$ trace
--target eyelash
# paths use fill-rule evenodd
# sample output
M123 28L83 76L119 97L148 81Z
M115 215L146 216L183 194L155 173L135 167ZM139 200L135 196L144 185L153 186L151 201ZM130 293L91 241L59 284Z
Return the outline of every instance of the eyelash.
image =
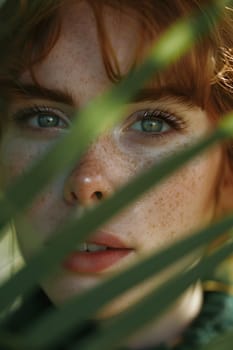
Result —
M42 106L34 105L34 106L27 108L22 109L14 114L13 113L12 119L21 124L24 124L29 120L34 117L48 113L48 115L50 115L58 118L63 121L64 125L66 123L68 128L70 126L70 122L69 122L67 117L61 110L54 108L53 108L46 106ZM38 128L31 126L31 129L40 129L39 125ZM41 129L46 129L46 128L41 127ZM48 129L52 129L48 127L47 130Z
M154 109L142 109L144 110L139 110L133 113L127 118L126 122L126 126L123 131L132 132L146 138L161 138L166 136L174 130L179 131L183 131L187 127L186 123L184 119L164 110ZM17 121L20 124L24 124L29 128L36 131L50 131L48 132L54 131L58 129L65 129L69 127L70 123L67 117L61 110L53 108L46 106L42 106L34 105L34 106L20 110L13 115L13 119ZM142 131L131 129L133 125L137 122L141 122L148 120L156 121L159 120L166 122L173 130L169 130L164 132L150 132ZM35 126L26 125L26 122L32 118L47 113L60 119L67 126L45 127Z
M164 110L152 109L143 109L145 110L140 110L134 113L128 118L127 125L125 129L127 131L131 131L130 129L135 122L140 122L147 120L160 120L165 122L172 128L177 131L181 131L185 130L187 126L186 122L183 118L179 117L176 115ZM149 133L145 132L141 132L139 133L144 134L145 137L163 137L170 133L172 131L169 131L165 132L151 132ZM136 130L132 130L135 132L137 132Z

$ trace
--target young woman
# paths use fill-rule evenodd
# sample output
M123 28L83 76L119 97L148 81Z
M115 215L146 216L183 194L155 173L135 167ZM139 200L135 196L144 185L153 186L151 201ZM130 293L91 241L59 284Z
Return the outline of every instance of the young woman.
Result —
M74 112L80 109L119 81L144 60L148 51L164 31L176 20L191 13L205 5L208 1L136 1L127 0L123 2L115 0L97 1L62 0L53 2L41 1L34 11L26 1L20 2L21 30L15 31L1 66L0 87L1 95L6 103L5 112L1 119L0 163L2 188L8 186L70 129ZM113 129L100 136L89 148L85 155L71 169L64 169L39 195L24 215L37 234L29 237L16 219L15 226L22 253L26 261L51 238L51 233L70 217L105 199L141 171L164 157L190 145L213 130L220 116L231 110L233 105L231 84L232 68L232 15L230 9L226 9L220 22L204 39L200 38L192 50L166 71L153 76L141 90L136 100L129 102L125 119ZM152 190L107 223L81 246L75 248L52 276L41 282L41 288L53 304L58 305L73 296L83 292L149 254L191 233L194 229L208 224L231 211L233 193L230 146L220 145L207 151L181 169L157 188ZM142 349L148 346L158 350L161 343L172 349L177 339L196 328L189 324L195 319L199 321L205 307L202 285L198 282L189 288L168 312L160 320L127 341L128 347ZM95 319L102 320L109 319L122 312L146 295L152 288L160 284L177 270L177 266L155 276L149 282L135 288L100 311ZM198 341L196 332L185 343L192 347L193 341ZM1 10L0 16L7 16L7 3ZM217 319L212 315L205 322L213 322ZM229 299L224 295L221 306ZM218 308L218 321L222 311ZM182 339L178 346L182 348Z

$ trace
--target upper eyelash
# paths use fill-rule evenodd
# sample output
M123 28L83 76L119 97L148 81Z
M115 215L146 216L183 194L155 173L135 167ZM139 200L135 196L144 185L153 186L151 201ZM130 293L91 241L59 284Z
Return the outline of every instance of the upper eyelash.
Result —
M35 130L39 131L40 128L34 127L27 125L27 122L33 117L40 113L43 114L48 113L53 116L56 117L60 118L67 125L62 129L69 129L71 124L71 121L69 117L61 110L59 108L40 105L34 105L21 109L15 113L10 116L10 119L16 122L19 126L24 128L25 127L29 128L31 130ZM47 128L47 131L51 131L51 128ZM42 131L42 127L40 131ZM53 130L55 130L54 127Z
M127 130L132 124L131 120L134 116L133 122L142 120L148 118L158 118L167 122L176 130L184 130L187 126L186 122L183 118L177 117L174 113L170 113L169 111L158 109L143 109L133 113L127 118L128 122L126 128ZM48 112L55 115L59 117L56 112L63 115L63 112L58 109L56 109L46 106L42 106L34 105L27 108L22 109L14 114L13 113L12 119L19 121L24 121L28 119L33 113L41 113ZM136 118L134 115L136 114Z
M50 113L57 116L56 111L62 114L62 112L57 109L54 109L50 107L46 106L41 106L35 105L30 107L21 109L21 110L13 114L12 119L14 119L20 121L24 121L28 119L32 114L49 112Z
M176 130L181 130L186 129L187 125L186 121L182 118L181 117L177 117L174 113L171 113L168 111L157 109L143 109L145 110L140 110L135 112L131 114L128 121L127 130L131 126L133 122L143 120L143 119L154 118L163 120L167 122ZM135 118L134 119L131 123L131 118ZM136 117L134 116L136 113Z
M176 115L166 111L162 110L156 110L149 110L149 112L146 111L144 114L144 119L145 118L149 116L145 116L146 113L150 114L150 117L154 118L153 117L164 120L168 122L177 130L183 129L186 127L186 123L185 120L178 117Z

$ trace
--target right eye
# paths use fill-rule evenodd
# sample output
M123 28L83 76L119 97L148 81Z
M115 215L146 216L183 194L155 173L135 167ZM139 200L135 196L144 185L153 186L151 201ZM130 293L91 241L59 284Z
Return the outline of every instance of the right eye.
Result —
M48 113L44 114L41 114L31 118L30 123L33 127L48 128L59 127L64 128L66 127L66 123L59 117L57 115L53 115Z
M42 107L34 106L34 107L26 109L20 111L15 114L13 119L17 120L16 121L34 129L64 129L69 127L69 121L65 114L59 110L53 108L47 107Z
M171 125L169 125L169 121L163 120L165 119L162 112L160 113L161 117L154 116L153 112L145 112L142 119L138 120L131 125L129 129L145 133L157 135L166 133L172 129Z

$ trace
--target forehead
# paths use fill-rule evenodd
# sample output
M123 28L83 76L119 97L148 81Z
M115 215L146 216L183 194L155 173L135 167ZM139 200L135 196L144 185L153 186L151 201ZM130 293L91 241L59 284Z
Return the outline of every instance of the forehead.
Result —
M31 67L37 83L42 87L61 90L73 100L78 107L84 105L107 89L115 80L110 77L112 68L119 78L123 77L131 69L142 62L152 44L159 38L162 33L177 16L173 6L169 5L170 16L165 16L168 12L164 10L162 2L156 5L156 11L146 15L153 21L149 27L142 20L145 16L139 12L138 6L134 8L127 6L128 0L117 7L102 4L106 1L91 2L91 7L88 1L71 0L63 3L58 12L60 26L59 36L54 47L43 60ZM207 108L206 101L209 101L210 83L213 65L209 66L210 44L205 41L205 45L196 47L167 69L153 75L147 83L147 87L169 94L181 96L202 108ZM31 70L27 69L20 77L23 83L36 83L31 74ZM119 66L120 70L114 69Z
M71 86L74 81L76 90L85 89L85 85L90 83L94 87L96 83L105 85L109 81L103 59L101 48L101 44L106 45L103 38L98 38L97 22L92 8L85 2L73 1L70 5L61 7L59 14L61 18L61 29L59 38L56 44L47 57L40 63L34 66L34 70L37 80L40 84L49 87L53 87L62 82L66 86ZM105 6L103 9L103 21L105 32L109 40L108 42L112 47L107 46L110 57L113 49L122 74L126 74L135 60L136 53L140 44L141 38L141 32L140 25L136 18L120 10ZM28 82L31 80L29 72L25 72L22 76L23 81Z

